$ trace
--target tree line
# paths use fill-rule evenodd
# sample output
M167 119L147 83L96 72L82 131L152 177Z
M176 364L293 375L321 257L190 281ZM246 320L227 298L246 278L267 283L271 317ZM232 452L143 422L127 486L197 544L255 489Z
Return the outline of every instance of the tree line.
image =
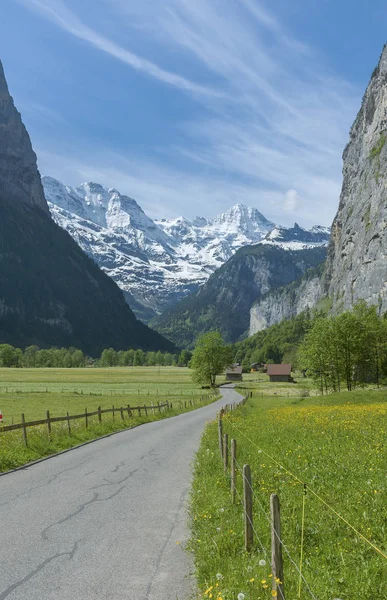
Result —
M318 317L314 319L299 348L298 356L300 365L312 377L322 394L335 391L339 391L343 388L351 390L357 387L372 383L379 386L382 379L387 377L387 320L386 315L379 315L376 306L368 306L362 301L355 305L352 309L335 316Z
M192 356L191 352L184 350L177 354L150 351L146 353L142 350L126 350L117 351L112 348L103 350L100 357L96 359L87 356L79 349L73 347L67 348L59 348L41 349L35 345L27 346L24 351L20 348L16 348L9 344L0 344L0 367L29 368L80 368L88 366L102 367L125 366L187 366Z

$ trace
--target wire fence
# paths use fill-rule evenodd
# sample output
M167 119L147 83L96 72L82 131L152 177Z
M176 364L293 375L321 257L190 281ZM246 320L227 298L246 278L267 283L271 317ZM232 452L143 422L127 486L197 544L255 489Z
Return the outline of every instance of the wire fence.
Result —
M225 413L235 410L244 405L251 396L249 392L240 403L226 406L221 412L218 419L220 452L224 465L224 470L226 474L230 465L232 501L238 505L243 505L244 518L260 550L268 559L270 552L265 543L262 535L258 530L264 526L257 527L253 518L253 512L249 511L249 501L246 501L246 488L254 503L254 509L259 522L267 523L271 530L271 564L274 577L272 595L285 600L284 583L278 577L278 567L275 556L275 545L279 546L281 550L280 562L282 562L282 549L286 560L298 578L297 595L299 599L306 594L313 600L317 600L317 596L310 583L306 578L303 571L304 563L305 525L305 511L307 503L307 494L312 496L371 549L387 561L387 554L369 539L311 486L287 468L283 464L261 447L230 419L227 419L227 433L223 433L223 417ZM300 485L300 493L301 515L298 555L296 557L282 538L280 527L276 528L272 508L272 502L273 496L278 497L272 493L270 500L271 514L267 510L252 483L252 478L246 477L245 470L248 465L241 465L236 455L236 442L237 438L247 443L248 450L256 449L279 468L281 472L289 476L295 483ZM240 493L235 483L236 479L243 483L244 493ZM229 433L233 433L231 443L228 442ZM245 542L246 551L250 549L249 545Z

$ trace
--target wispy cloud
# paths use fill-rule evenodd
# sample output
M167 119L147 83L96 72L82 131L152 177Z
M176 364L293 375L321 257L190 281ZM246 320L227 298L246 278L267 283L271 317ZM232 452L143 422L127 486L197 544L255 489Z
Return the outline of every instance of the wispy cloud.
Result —
M295 217L304 225L330 222L337 207L341 180L341 152L347 140L349 127L359 104L359 91L330 71L317 51L293 36L282 22L260 0L152 0L128 3L124 0L100 0L117 20L117 27L140 30L153 60L142 58L135 51L112 41L81 21L62 0L18 0L68 32L152 78L191 95L202 106L201 117L175 124L185 135L186 143L176 147L167 143L163 145L163 161L141 161L133 155L123 168L107 167L94 169L90 160L81 160L84 178L112 178L110 182L102 181L138 198L155 214L191 212L191 206L205 210L212 203L221 209L235 201L255 204L272 220L286 223ZM171 69L158 66L163 47L179 58ZM101 156L92 155L99 168L107 151L101 148ZM205 85L192 75L202 73Z
M125 63L134 69L140 71L169 85L188 91L206 96L220 96L222 92L217 92L193 82L186 78L169 71L161 68L154 63L141 57L118 45L83 23L67 6L62 0L16 0L21 4L27 8L37 12L57 25L61 28L74 36L91 44L100 50Z

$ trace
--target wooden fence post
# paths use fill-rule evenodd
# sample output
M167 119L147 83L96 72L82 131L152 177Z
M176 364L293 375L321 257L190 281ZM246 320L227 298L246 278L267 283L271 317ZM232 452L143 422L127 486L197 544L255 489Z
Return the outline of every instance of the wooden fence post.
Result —
M244 501L245 534L245 548L247 552L251 551L253 544L253 527L252 496L251 474L250 465L244 465L243 470L243 479Z
M113 404L112 409L112 419L114 422L115 418L115 408Z
M141 407L138 407L138 415L141 416Z
M67 422L68 430L68 434L71 435L71 428L70 423L69 412L67 412Z
M87 406L85 409L85 427L88 428L88 419Z
M47 421L48 431L49 436L51 436L51 426L50 413L48 409L46 412Z
M160 414L161 411L160 402L158 400L157 406L158 404L158 410Z
M231 500L233 504L235 504L236 494L236 440L232 438L231 443Z
M124 420L124 418L123 407L120 407L121 419Z
M98 418L100 424L102 420L101 406L99 406L98 409Z
M274 590L278 591L278 597L282 600L285 598L284 589L284 584L283 561L282 554L281 533L280 510L280 504L278 496L275 494L271 494L270 498L271 520L271 532L272 554L273 591ZM282 583L276 583L277 578Z
M129 404L127 405L128 415L130 418L132 415L132 411Z
M226 475L228 468L228 460L229 456L228 447L228 435L226 432L223 437L223 456L224 468L224 472Z
M28 447L27 433L27 430L25 424L25 417L24 412L21 416L21 422L22 424L24 445L27 447Z
M218 432L219 448L221 457L223 458L223 426L222 419L223 418L219 417L218 422Z

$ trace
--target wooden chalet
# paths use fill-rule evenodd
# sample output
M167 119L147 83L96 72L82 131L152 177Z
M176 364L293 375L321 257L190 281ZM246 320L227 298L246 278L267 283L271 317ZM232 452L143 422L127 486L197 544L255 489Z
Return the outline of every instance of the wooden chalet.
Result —
M267 364L267 373L269 376L271 382L293 382L293 379L291 375L292 368L292 364Z

